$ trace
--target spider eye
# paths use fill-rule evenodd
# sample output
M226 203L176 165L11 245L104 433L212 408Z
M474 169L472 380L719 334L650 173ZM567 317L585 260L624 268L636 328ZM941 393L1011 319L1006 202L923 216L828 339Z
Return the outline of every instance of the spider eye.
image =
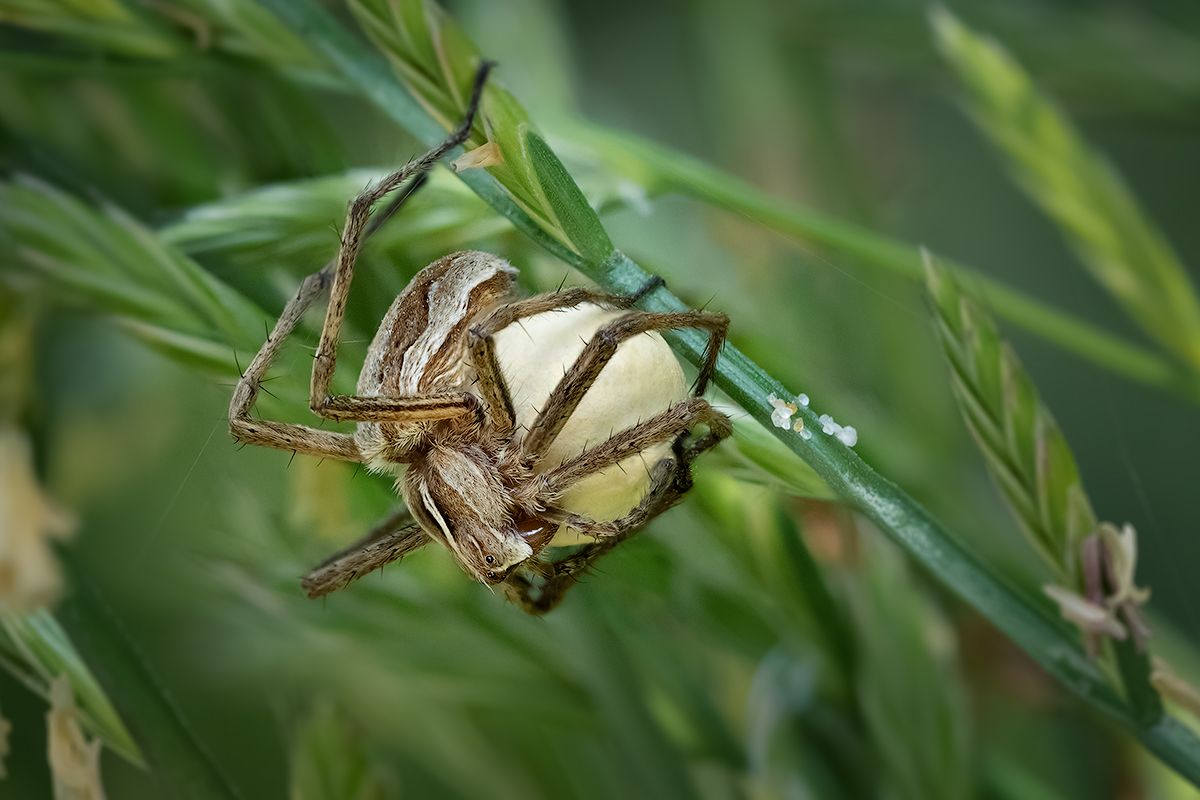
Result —
M495 575L494 571L488 570L485 574L488 579L495 579L496 575ZM490 556L489 559L491 558Z
M490 565L494 563L495 561L494 557L491 555L486 555L485 558L485 562Z

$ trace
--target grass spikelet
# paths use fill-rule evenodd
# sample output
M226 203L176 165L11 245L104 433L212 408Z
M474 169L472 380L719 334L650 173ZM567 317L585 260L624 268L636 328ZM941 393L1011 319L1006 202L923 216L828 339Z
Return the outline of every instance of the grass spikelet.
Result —
M1031 543L1060 577L1074 584L1077 576L1077 553L1080 540L1096 527L1096 519L1081 484L1078 467L1057 423L1041 401L1031 379L1008 344L1002 341L990 315L956 282L949 272L926 256L926 284L932 304L936 331L951 371L953 387L966 423L979 445L991 471Z
M931 15L937 44L966 87L968 108L981 129L1007 157L1011 167L1031 197L1058 224L1091 274L1147 333L1192 371L1200 370L1200 302L1184 268L1167 239L1147 217L1108 160L1088 146L1067 117L1044 95L1013 58L996 42L976 34L942 8Z

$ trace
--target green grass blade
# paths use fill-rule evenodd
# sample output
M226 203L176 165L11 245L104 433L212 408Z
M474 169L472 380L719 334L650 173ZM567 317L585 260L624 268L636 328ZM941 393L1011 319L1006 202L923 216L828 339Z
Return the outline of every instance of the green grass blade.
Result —
M360 170L268 185L191 208L158 232L165 241L191 255L215 255L261 269L263 263L289 263L310 270L332 257L337 248L337 237L328 224L345 214L346 199L388 173L388 169ZM405 213L393 218L370 238L370 249L391 255L409 246L439 252L463 248L508 230L508 225L452 175L440 171L405 205Z
M65 675L68 679L85 728L98 737L110 749L132 763L141 766L145 765L142 754L108 698L58 622L50 612L42 610L26 614L0 612L0 664L7 668L31 690L48 699L50 683L59 675Z
M216 374L236 374L234 347L245 352L254 348L268 318L251 301L160 240L120 210L108 206L102 215L69 194L34 179L22 179L0 185L0 232L12 245L16 263L0 264L0 281L24 268L58 290L55 298L113 314L128 331L155 349Z
M990 620L1076 695L1116 719L1166 763L1200 787L1200 737L1168 717L1150 726L1140 724L1073 640L1071 633L1046 613L1045 605L1030 600L985 566L908 495L874 471L836 438L815 432L808 441L795 431L772 428L772 432L810 465L843 500L867 516L953 592ZM270 8L323 52L355 86L412 133L432 144L445 134L416 104L376 54L365 51L353 37L313 0L263 0ZM630 293L644 286L650 276L620 252L601 264L588 262L542 229L491 176L476 169L460 175L483 199L549 251L613 292ZM764 426L770 426L772 408L766 396L788 397L791 392L733 346L726 346L718 365L715 383ZM704 351L705 337L697 332L681 332L669 338L679 352L696 364ZM653 311L682 311L688 306L661 287L646 297L642 306ZM803 408L797 413L811 432L822 430L815 411Z
M91 0L87 2L62 3L49 0L7 0L0 8L0 22L17 25L60 36L122 55L153 58L170 58L181 54L187 50L187 44L165 26L150 21L146 15L132 11L117 0Z
M614 248L597 215L562 163L541 137L531 130L525 133L525 146L546 202L554 214L567 239L576 251L585 258L594 262L602 261L610 256Z
M776 513L776 524L782 559L795 578L795 582L803 593L815 624L838 674L852 687L859 673L860 659L853 626L844 607L836 599L823 572L805 541L792 515L781 506Z
M59 620L104 689L122 714L149 767L160 781L164 789L179 797L200 800L237 798L241 796L221 773L187 724L167 692L121 626L98 589L76 564L72 553L64 550L62 559L68 578L69 593L58 609Z
M1064 114L1040 92L1029 77L998 43L972 32L945 9L937 9L931 17L939 48L967 88L969 109L981 129L1009 159L1011 167L1032 198L1056 221L1094 278L1122 305L1128 315L1175 357L1194 371L1200 371L1200 301L1183 265L1164 236L1146 216L1107 160L1090 148Z
M836 218L830 217L768 194L701 161L632 135L610 131L590 124L570 123L558 127L569 139L584 143L580 155L601 159L607 166L633 179L653 193L675 192L729 210L786 236L836 256L851 258L862 266L894 273L915 281L923 280L920 249ZM943 263L976 287L999 316L1073 354L1125 378L1150 385L1200 403L1200 377L1159 354L972 271L968 267L943 259Z

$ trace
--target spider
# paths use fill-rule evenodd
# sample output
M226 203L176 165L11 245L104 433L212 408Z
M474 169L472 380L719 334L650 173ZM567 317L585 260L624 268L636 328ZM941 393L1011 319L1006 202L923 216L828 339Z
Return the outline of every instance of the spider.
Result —
M374 470L393 472L407 508L391 516L360 541L329 558L301 581L310 598L325 595L435 539L445 545L468 576L502 589L529 614L551 610L588 567L681 499L691 486L691 461L731 433L730 420L702 399L729 323L724 315L708 312L649 313L632 306L662 282L655 279L633 296L617 296L586 288L572 288L515 300L515 269L501 258L482 252L451 253L420 270L391 305L369 347L354 396L330 394L338 344L354 268L363 240L394 214L423 183L430 168L469 136L491 64L485 62L476 74L465 120L444 142L368 188L350 202L336 259L303 281L235 388L229 411L230 433L241 442L364 464ZM534 469L624 340L653 331L689 327L706 330L709 338L692 396L548 469ZM496 358L495 334L520 320L551 311L577 308L587 304L624 312L598 329L563 375L527 430L518 430L509 386ZM307 309L328 291L330 296L312 370L309 408L321 418L358 423L353 435L253 418L250 413L271 362ZM666 442L672 453L650 468L650 485L641 501L619 519L601 522L561 507L562 493L585 478ZM563 525L582 534L588 542L567 557L547 563L538 558ZM372 214L375 204L397 189L397 195L382 211ZM694 436L691 429L703 425L707 432Z

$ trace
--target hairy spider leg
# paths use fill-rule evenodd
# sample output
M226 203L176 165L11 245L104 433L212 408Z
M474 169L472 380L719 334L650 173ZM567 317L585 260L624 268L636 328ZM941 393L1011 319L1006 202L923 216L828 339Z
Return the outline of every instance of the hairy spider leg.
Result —
M726 427L717 427L693 443L684 446L682 438L676 438L675 457L660 461L653 470L650 489L640 503L627 516L608 522L598 522L575 515L561 515L554 521L566 522L586 534L597 537L597 541L590 543L563 559L537 567L544 579L539 586L526 573L518 571L509 576L505 584L506 594L527 613L538 615L547 613L560 603L569 589L602 557L643 529L650 521L679 502L692 486L691 463L704 451L714 446L728 434L728 419L724 418Z
M287 304L265 342L241 376L231 399L229 410L229 431L236 441L323 457L362 463L363 458L352 435L319 430L308 426L254 419L250 415L264 378L273 360L286 339L294 330L308 308L328 289L333 270L328 267L305 278L294 296Z
M236 441L335 459L362 463L364 459L352 435L320 430L304 425L254 419L250 415L268 369L287 338L292 334L309 307L333 285L337 287L338 270L347 258L347 237L344 231L337 259L305 278L283 311L263 345L241 376L231 399L229 410L229 431ZM486 61L477 72L467 121L441 145L387 178L375 188L387 187L374 198L379 199L412 176L411 180L382 211L368 219L365 215L353 226L347 221L346 229L354 228L353 245L347 263L350 271L363 241L380 228L425 182L429 168L443 155L464 140L468 134L491 63ZM447 401L457 411L462 399L456 396L451 398L412 398L410 417L439 418L446 416ZM349 279L348 274L342 284L342 294L332 345L336 347ZM324 396L332 379L333 358L324 377ZM330 325L328 312L320 344L325 347ZM319 346L317 362L314 366L314 386L321 361ZM366 206L364 214L369 214L371 202Z
M514 429L516 416L507 382L500 368L495 351L494 337L498 332L522 319L546 312L571 308L587 303L615 309L628 308L635 299L630 296L614 295L587 288L572 288L541 294L501 306L469 332L469 344L472 361L479 378L478 386L488 409L489 420L498 432L508 434Z
M336 364L336 354L355 266L375 203L411 179L424 175L444 156L469 138L479 106L483 88L492 64L485 61L476 73L469 104L463 123L442 143L365 190L350 202L335 265L330 299L313 367L310 389L310 409L323 418L338 420L402 422L447 419L475 410L475 399L464 393L444 393L424 396L392 397L332 396L330 392ZM389 215L395 211L390 208L384 214Z
M310 598L320 597L341 589L356 579L410 554L431 541L427 535L414 521L409 509L401 509L391 515L360 540L329 557L301 580L301 586Z
M732 428L729 418L715 409L704 399L693 397L678 403L658 415L617 433L601 443L590 448L541 475L542 488L538 496L538 503L552 507L563 491L589 475L616 464L662 442L673 441L678 458L688 463L699 453L712 447L731 434ZM706 424L709 432L690 445L684 447L683 438L697 424ZM572 515L573 520L587 522L584 518ZM603 523L589 523L589 529ZM588 533L588 529L580 528L581 532Z

